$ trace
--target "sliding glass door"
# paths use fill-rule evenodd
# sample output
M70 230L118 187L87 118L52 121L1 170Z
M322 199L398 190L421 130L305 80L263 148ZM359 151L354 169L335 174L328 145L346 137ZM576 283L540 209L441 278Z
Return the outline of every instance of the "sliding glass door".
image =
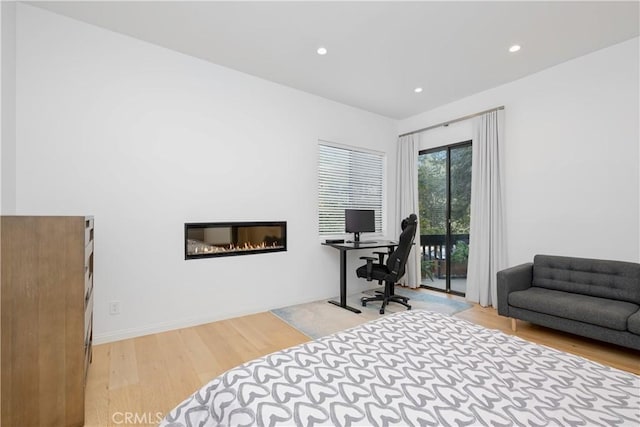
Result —
M466 291L467 266L469 250L471 183L471 141L443 147L421 151L419 157L420 242L421 249L422 286L456 294L464 295Z

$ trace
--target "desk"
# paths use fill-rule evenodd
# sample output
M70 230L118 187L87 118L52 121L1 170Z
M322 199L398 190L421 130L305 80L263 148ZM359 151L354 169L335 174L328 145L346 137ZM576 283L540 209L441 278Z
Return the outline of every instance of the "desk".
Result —
M360 313L362 312L358 309L348 306L346 302L347 295L346 282L346 273L347 261L346 257L347 251L363 249L394 248L398 243L394 241L384 240L376 240L375 243L322 243L322 245L328 246L340 250L340 300L339 302L331 300L327 302L356 313Z

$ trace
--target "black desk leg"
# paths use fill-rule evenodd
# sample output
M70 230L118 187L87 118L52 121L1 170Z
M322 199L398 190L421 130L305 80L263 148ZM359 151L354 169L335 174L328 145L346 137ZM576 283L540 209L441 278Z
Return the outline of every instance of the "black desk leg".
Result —
M347 305L347 281L346 277L347 259L346 250L340 250L340 303L332 300L328 301L330 303L353 312L358 314L361 313L361 310L351 307Z

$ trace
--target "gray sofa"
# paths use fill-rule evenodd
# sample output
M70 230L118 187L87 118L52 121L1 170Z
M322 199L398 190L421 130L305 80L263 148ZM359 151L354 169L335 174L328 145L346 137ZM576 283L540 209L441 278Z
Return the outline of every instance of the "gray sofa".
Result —
M506 269L497 273L498 314L512 318L512 327L515 331L516 318L551 328L635 349L640 351L640 264L627 262L543 255L536 255L533 262Z

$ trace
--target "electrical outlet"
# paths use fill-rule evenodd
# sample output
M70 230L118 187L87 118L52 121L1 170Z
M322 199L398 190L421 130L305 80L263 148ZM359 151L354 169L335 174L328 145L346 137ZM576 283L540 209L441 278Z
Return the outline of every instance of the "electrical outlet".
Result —
M109 304L109 314L112 315L116 315L120 314L120 302L118 301L111 301Z

